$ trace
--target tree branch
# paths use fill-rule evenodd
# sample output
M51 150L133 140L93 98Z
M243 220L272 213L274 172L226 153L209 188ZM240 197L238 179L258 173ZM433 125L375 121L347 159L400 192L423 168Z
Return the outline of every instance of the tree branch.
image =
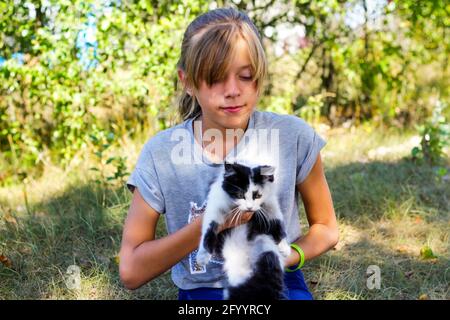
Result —
M303 64L301 68L295 77L295 81L296 81L300 78L302 74L305 70L309 62L318 47L319 48L324 42L324 40L321 41L321 42L314 44L307 58Z

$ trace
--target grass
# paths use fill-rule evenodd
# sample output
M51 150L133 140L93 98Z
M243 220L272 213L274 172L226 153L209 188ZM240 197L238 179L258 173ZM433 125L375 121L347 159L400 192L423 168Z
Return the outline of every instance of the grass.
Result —
M340 129L321 132L328 142L322 152L327 176L340 226L341 241L334 249L320 257L307 263L304 268L305 277L315 299L449 299L450 267L449 253L450 207L450 189L448 181L436 179L431 167L415 165L406 159L415 141L412 133L393 130L373 130L369 126L353 130ZM168 272L134 292L127 290L120 284L116 257L120 246L122 227L132 195L122 186L105 189L94 183L95 178L88 168L93 165L91 161L77 161L65 171L55 166L48 166L42 178L28 182L25 189L21 184L6 188L0 188L0 253L9 260L0 266L0 299L176 299L177 291L172 283ZM369 290L366 285L366 270L369 265L379 265L381 272L381 288ZM65 282L69 265L78 265L81 270L80 290L68 289ZM127 142L128 166L132 169L142 144L141 142ZM421 259L420 249L429 245L437 259ZM157 237L165 236L165 226L162 218L158 226ZM304 226L306 221L303 207L299 213Z

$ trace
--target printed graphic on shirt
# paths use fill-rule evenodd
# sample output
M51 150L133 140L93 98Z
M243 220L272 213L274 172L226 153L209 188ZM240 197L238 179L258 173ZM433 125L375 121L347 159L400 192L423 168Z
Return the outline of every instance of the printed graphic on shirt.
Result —
M206 266L201 266L197 264L196 258L198 250L198 248L189 254L189 262L190 270L191 274L206 273ZM193 202L190 202L190 209L188 222L190 223L201 216L204 212L206 208L206 200L201 207L198 207L197 203ZM214 254L211 258L210 263L223 264L223 258L220 257Z

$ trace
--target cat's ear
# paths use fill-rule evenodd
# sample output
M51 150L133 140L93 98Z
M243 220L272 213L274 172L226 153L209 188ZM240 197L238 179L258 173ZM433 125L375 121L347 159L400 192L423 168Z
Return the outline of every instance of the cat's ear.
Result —
M225 173L225 177L228 177L234 175L236 172L234 164L230 163L225 161L224 163Z
M241 165L236 162L232 163L224 162L225 170L225 177L227 177L236 174L246 174L245 167Z
M275 167L266 165L260 167L260 173L263 179L263 181L266 181L273 182L274 180Z

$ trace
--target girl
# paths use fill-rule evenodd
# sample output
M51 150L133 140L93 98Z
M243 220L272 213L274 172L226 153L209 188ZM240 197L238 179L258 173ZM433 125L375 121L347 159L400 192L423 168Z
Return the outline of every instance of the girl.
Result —
M232 8L220 8L208 12L196 18L185 31L178 68L178 75L183 87L179 109L185 122L158 133L145 144L127 184L128 188L134 193L124 228L120 257L120 278L128 289L136 289L171 268L172 280L179 289L179 299L222 299L226 283L220 259L213 258L206 266L197 265L195 258L201 235L202 215L210 185L230 155L242 146L244 140L258 129L277 130L279 142L278 148L279 170L277 197L285 220L288 240L292 248L286 260L285 285L288 299L312 299L300 269L304 262L321 255L337 244L338 230L332 200L321 162L320 150L326 143L307 123L298 117L257 111L256 107L267 71L267 63L259 34L255 26L245 13ZM303 201L310 228L307 234L301 237L298 210L298 193ZM155 230L161 213L165 216L168 235L155 240ZM247 212L237 221L230 219L220 226L221 230L245 223L251 219L253 213ZM218 134L214 140L204 138L212 130ZM233 139L227 139L230 129L242 133L233 135Z

